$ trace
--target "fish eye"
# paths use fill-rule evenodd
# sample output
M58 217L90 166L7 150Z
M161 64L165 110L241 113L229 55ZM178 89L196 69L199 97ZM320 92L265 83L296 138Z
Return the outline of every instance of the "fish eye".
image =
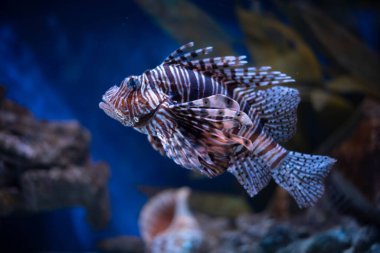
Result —
M128 80L127 84L127 88L128 87L132 89L135 90L140 84L139 80L132 77Z

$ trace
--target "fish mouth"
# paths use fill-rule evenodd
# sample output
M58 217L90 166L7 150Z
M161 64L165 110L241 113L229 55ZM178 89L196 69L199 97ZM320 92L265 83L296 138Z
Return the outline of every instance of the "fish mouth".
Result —
M117 113L117 111L113 105L111 104L103 97L103 102L102 100L99 104L99 108L103 110L108 116L118 121L124 125L125 126L133 126L133 123L128 116L122 116Z
M113 109L112 105L111 107L108 102L103 99L104 100L99 103L99 108L103 110L107 115L112 116L109 114L113 114L114 107Z
M118 120L118 118L115 112L115 110L114 106L110 105L110 104L104 97L104 95L102 99L102 100L104 100L99 103L99 108L103 110L108 116L114 119Z
M114 117L109 114L115 114L115 109L113 105L112 105L110 101L119 89L117 86L113 86L105 92L102 97L102 101L99 104L99 108L103 110L108 115L112 117Z
M99 108L103 110L107 110L105 109L109 107L110 106L102 101L99 103Z

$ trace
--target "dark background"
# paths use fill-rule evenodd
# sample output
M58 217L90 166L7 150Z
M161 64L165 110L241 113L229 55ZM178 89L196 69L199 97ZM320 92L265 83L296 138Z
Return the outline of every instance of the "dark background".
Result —
M28 108L39 118L53 120L76 119L92 133L92 154L95 161L103 160L110 164L112 175L109 185L111 197L112 218L109 224L103 231L93 231L85 220L84 210L76 208L62 210L25 217L15 216L0 219L0 249L35 250L94 250L99 239L120 235L138 235L137 222L139 211L147 199L136 187L146 185L160 187L189 185L198 189L217 191L240 192L240 188L231 175L224 175L212 180L195 178L192 174L160 155L152 149L145 136L107 117L98 107L102 94L111 86L120 82L126 76L139 74L148 68L153 68L180 44L149 17L135 1L0 1L0 84L7 86L8 97ZM377 11L370 7L375 4L370 1L319 1L318 6L331 14L339 21L345 25L371 48L378 52L379 46L379 23ZM246 53L241 33L234 11L235 1L198 1L191 1L215 19L233 39L235 53ZM264 7L282 18L277 9L270 3L265 3ZM242 1L243 6L251 1Z

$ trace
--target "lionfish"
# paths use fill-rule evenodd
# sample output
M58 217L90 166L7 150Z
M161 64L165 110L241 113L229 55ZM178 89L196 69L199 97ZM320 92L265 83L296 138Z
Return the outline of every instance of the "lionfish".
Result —
M299 207L308 207L314 205L324 192L323 182L336 160L326 156L304 154L287 150L277 143L289 140L295 134L297 117L296 110L300 100L299 92L295 89L277 85L296 81L289 76L278 71L271 71L271 67L241 67L247 63L244 56L230 56L206 58L201 57L212 52L212 46L190 51L194 44L190 42L171 53L160 65L137 76L132 75L124 79L119 87L114 85L105 93L99 106L106 114L127 126L147 135L149 141L156 150L170 158L176 163L188 169L199 171L209 177L213 177L227 171L233 174L248 193L252 197L268 184L271 178L293 196Z

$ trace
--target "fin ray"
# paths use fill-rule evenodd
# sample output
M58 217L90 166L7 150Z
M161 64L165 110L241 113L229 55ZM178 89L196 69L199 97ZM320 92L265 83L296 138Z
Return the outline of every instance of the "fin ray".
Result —
M218 175L224 172L228 167L235 145L240 144L248 150L253 150L252 142L248 139L233 133L233 130L238 129L242 126L248 126L253 124L245 113L238 110L239 106L234 100L222 95L217 95L185 103L172 104L168 105L171 117L176 123L176 129L170 138L159 135L166 154L178 164L182 166L200 171L210 177ZM195 154L190 157L186 157L190 151ZM232 109L226 108L227 106Z
M186 49L194 46L194 42L190 42L181 46L170 54L169 56L165 58L164 63L167 63L173 60L174 58L179 57L184 54Z
M284 142L289 140L296 132L297 114L296 110L300 101L299 92L295 89L285 87L277 86L264 90L260 90L258 91L253 88L239 88L235 89L233 97L236 101L238 101L241 107L254 122L258 116L263 126L264 131L276 141L279 142Z
M213 48L211 47L207 47L186 52L186 49L193 47L195 43L191 42L182 46L173 52L164 60L163 64L177 64L193 70L197 70L214 78L224 84L228 86L231 91L237 87L252 87L256 88L258 87L275 85L296 81L289 76L278 71L270 71L271 67L266 66L258 67L249 67L239 68L247 63L246 56L223 56L199 59L195 59L200 56L209 54Z
M255 195L263 188L268 184L271 178L270 168L258 157L250 157L242 157L234 161L228 169L229 172L235 176L238 181L252 198Z
M159 138L155 136L149 135L148 133L147 138L148 136L148 140L154 149L160 153L160 154L164 156L165 155L165 151Z
M238 103L233 99L227 96L219 94L215 95L213 95L208 97L195 100L189 102L179 103L174 104L169 106L169 108L179 107L183 108L194 107L201 107L214 108L223 109L227 108L231 110L240 111L240 107Z

